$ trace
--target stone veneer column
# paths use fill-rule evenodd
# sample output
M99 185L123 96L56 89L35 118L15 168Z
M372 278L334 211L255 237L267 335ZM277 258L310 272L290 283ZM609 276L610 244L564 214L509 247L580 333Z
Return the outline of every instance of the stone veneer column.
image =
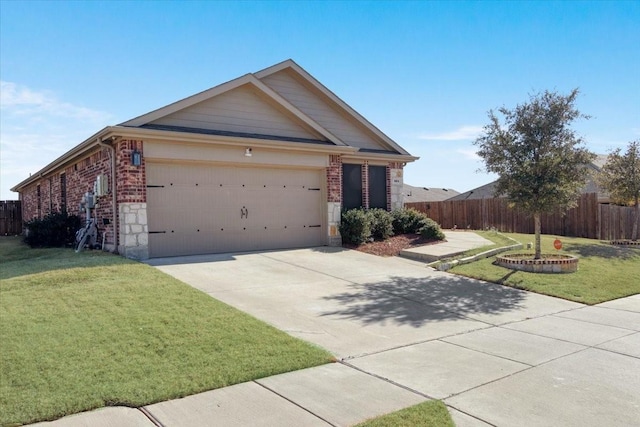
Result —
M147 214L147 208L146 203L120 203L119 208L119 245L118 252L125 257L140 260L147 259L149 256L148 235Z
M400 209L404 208L403 191L403 170L400 166L398 169L397 165L391 164L389 169L390 175L390 206L391 210Z
M342 241L341 236L339 231L339 227L341 220L341 203L333 202L327 202L328 210L327 214L328 222L328 246L342 246Z

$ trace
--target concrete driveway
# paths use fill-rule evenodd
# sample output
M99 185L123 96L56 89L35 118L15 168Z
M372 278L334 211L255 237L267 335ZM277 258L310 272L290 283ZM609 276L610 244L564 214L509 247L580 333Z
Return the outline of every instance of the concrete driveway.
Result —
M382 258L337 248L321 248L284 251L156 259L148 263L212 296L294 335L326 348L343 361L335 367L324 367L326 379L301 371L256 381L257 383L314 414L323 413L318 402L330 402L342 395L339 377L362 375L410 395L399 399L407 405L428 398L444 399L458 426L489 425L511 426L562 425L568 426L637 425L640 418L640 295L591 307L567 301L464 278L426 268L423 264L399 258ZM363 402L376 386L354 387L348 395ZM330 423L344 426L357 419L345 416ZM158 413L171 408L170 404L155 408ZM325 388L329 377L336 387ZM332 420L329 412L322 420Z

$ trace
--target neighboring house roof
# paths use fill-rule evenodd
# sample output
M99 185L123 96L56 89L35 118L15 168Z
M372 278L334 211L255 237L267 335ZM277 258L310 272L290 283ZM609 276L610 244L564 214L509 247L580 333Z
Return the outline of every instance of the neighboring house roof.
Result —
M132 138L169 138L177 143L186 142L222 143L232 145L248 144L283 149L299 150L338 154L359 159L380 159L389 161L410 162L419 159L410 154L353 109L293 61L290 59L255 73L250 73L235 79L114 126L106 127L11 189L17 191L39 178L79 158L111 138L121 137Z
M496 183L495 181L481 186L447 199L448 200L457 200L478 199L491 198L495 197L494 194Z
M489 198L494 198L496 184L496 180L487 184L457 195L448 199L453 201L458 200L482 199ZM595 176L591 175L581 193L598 193L598 201L601 203L607 203L610 201L609 194L601 189L597 183ZM596 159L587 166L595 173L599 172L606 161L607 157L606 155L598 155Z
M415 187L404 183L403 188L404 203L427 202L443 201L460 193L453 189L429 187Z

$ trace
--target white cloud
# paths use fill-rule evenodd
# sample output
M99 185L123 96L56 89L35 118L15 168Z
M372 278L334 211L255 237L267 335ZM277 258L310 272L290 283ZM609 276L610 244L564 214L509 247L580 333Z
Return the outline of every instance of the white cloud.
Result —
M457 153L470 160L481 160L481 157L478 155L476 150L472 148L461 148L456 150L456 154Z
M60 101L49 91L36 91L24 86L12 82L0 81L0 108L4 114L9 114L15 116L35 116L43 114L59 117L63 117L84 120L102 121L110 116L106 113Z
M0 162L1 167L0 178L0 200L13 199L17 198L17 193L13 193L9 189L57 158L95 132L112 122L114 118L111 114L72 104L59 99L49 91L34 90L26 86L11 82L0 81L0 149L1 153Z
M482 132L483 128L482 126L470 125L464 125L452 131L434 134L422 134L418 136L419 139L426 140L456 141L461 140L472 140L476 138Z

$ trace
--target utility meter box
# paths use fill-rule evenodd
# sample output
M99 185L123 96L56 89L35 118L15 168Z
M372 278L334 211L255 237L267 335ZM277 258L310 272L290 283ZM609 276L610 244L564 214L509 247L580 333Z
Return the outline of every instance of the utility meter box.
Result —
M101 197L107 195L109 191L108 186L108 178L105 174L101 174L96 177L96 179L94 187L94 192L97 197Z
M83 204L85 208L91 209L95 208L96 202L96 195L92 193L88 192L84 194L84 195L81 202L81 207Z

